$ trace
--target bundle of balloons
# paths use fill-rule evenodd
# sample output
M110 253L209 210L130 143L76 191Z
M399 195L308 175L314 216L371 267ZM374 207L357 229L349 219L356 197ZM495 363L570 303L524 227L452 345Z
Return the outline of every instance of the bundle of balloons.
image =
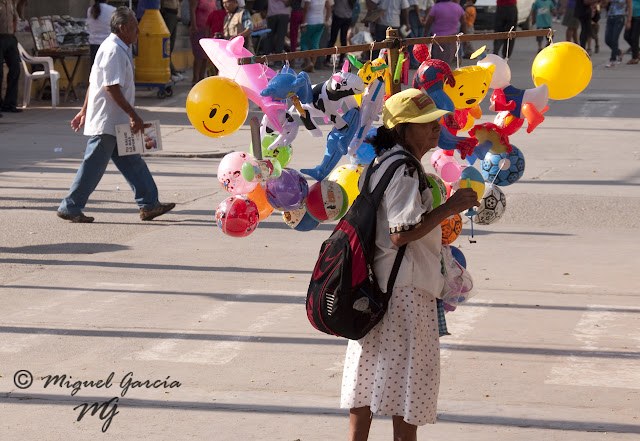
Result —
M200 44L219 71L219 76L206 78L193 87L187 99L187 113L193 126L203 134L212 137L224 137L237 130L246 121L249 99L260 106L264 114L260 127L260 154L257 158L247 152L232 152L223 157L218 170L218 180L231 195L220 203L216 212L217 224L223 232L234 237L246 237L276 209L280 211L286 224L298 231L311 231L321 223L340 219L359 193L357 183L363 168L376 156L366 137L375 134L389 83L400 79L406 67L407 53L400 57L401 66L392 73L382 58L362 63L352 57L324 83L312 85L306 72L296 73L287 65L278 73L261 64L238 65L237 58L253 56L244 46L240 35L232 40L202 39ZM463 214L478 224L488 225L501 218L506 208L506 198L501 188L517 182L524 173L525 160L521 150L509 142L509 137L527 123L526 132L530 133L543 122L549 99L569 99L586 88L591 79L592 65L588 55L580 46L567 42L552 44L540 51L532 63L532 77L535 88L520 89L510 84L511 74L507 61L493 54L480 54L476 65L451 70L447 64L430 58L427 45L414 45L414 54L421 64L413 79L413 85L431 97L438 107L453 112L439 120L442 128L438 146L430 158L436 173L428 175L428 186L433 193L434 206L441 204L458 188L472 187L480 197L478 207ZM314 137L325 136L313 120L317 116L332 124L322 160L315 168L297 170L289 166L300 124ZM442 243L449 246L462 231L462 215L455 215L442 222ZM475 123L482 115L479 105L491 88L491 110L497 113L492 123ZM337 166L345 154L350 160L350 164ZM456 260L465 256L451 247ZM317 181L310 186L305 175ZM350 66L357 68L357 73L350 73Z

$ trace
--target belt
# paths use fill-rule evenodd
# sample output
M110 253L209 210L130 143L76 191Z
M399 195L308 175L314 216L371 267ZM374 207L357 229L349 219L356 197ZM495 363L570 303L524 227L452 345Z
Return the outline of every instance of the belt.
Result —
M171 13L176 14L178 13L178 9L166 8L162 8L160 9L161 13Z

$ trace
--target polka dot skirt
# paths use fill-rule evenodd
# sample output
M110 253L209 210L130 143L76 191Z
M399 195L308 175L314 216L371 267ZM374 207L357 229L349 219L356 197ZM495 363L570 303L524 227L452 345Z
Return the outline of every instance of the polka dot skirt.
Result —
M436 422L437 401L440 378L440 350L436 299L429 293L414 287L399 287L394 289L387 312L381 321L361 340L349 342L346 355L341 394L341 408L352 408L369 406L374 414L388 416L401 415L408 424L419 425L432 424Z

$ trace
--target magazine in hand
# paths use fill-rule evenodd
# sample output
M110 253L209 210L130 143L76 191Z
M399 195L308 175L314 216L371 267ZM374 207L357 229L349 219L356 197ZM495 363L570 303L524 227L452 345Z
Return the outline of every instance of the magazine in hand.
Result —
M118 154L122 156L135 154L152 153L162 150L162 145L160 129L160 122L157 120L145 122L145 124L151 124L151 126L144 129L144 132L140 132L134 135L129 124L124 124L116 125L116 131Z

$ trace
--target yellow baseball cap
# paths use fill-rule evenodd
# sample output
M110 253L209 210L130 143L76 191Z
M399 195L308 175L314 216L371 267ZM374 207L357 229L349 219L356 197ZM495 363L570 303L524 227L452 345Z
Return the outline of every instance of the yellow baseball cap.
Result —
M383 124L389 129L401 123L425 123L434 121L451 112L444 110L438 109L433 100L426 93L414 88L410 88L395 94L390 97L385 101L383 109Z

